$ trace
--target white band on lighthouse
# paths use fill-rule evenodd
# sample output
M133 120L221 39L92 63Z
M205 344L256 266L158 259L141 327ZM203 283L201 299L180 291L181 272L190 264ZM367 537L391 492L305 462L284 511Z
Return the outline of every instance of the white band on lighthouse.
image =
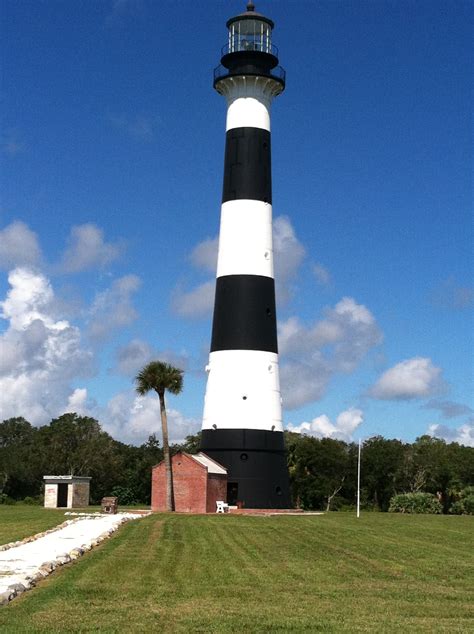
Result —
M207 368L208 378L202 429L237 429L243 426L248 429L282 432L281 401L279 382L278 355L273 353L250 350L232 350L211 352ZM226 411L226 417L222 416L222 411Z
M272 215L272 208L271 204L253 200L241 199L226 202L222 204L217 272L217 277L236 274L250 274L273 277Z
M218 83L218 91L226 98L228 106L226 124L226 130L242 127L255 127L270 131L270 107L272 99L282 91L281 84L270 78L258 76L238 76L227 78Z

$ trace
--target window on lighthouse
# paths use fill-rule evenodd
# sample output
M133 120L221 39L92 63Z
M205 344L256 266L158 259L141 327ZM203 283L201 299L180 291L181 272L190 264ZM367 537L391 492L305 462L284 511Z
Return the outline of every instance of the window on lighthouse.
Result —
M252 50L269 53L271 52L271 29L268 24L259 20L241 20L235 22L230 25L229 38L229 52L234 52Z

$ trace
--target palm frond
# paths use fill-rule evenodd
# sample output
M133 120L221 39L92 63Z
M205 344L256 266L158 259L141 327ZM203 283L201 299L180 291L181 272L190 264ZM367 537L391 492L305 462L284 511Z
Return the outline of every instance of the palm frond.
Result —
M183 371L165 362L157 360L149 362L137 375L135 379L136 391L139 395L144 395L152 390L161 393L168 391L174 394L178 394L182 391L183 385Z

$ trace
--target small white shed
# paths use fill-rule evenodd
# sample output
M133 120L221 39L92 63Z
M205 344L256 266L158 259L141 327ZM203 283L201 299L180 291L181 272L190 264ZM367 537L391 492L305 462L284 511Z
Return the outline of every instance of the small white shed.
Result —
M70 475L58 476L49 475L43 477L45 483L44 508L78 508L87 507L89 503L90 483L91 477Z

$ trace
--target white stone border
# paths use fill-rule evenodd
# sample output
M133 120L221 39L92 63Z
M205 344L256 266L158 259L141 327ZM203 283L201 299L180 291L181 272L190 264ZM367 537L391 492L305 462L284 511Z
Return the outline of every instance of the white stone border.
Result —
M23 583L13 583L0 593L0 606L8 604L12 600L24 592L36 586L36 583L50 574L58 567L74 561L93 548L97 546L102 542L112 536L122 524L132 519L139 519L151 514L151 512L141 513L120 513L114 516L118 521L97 536L85 541L81 546L75 547L69 552L57 556L52 560L43 562L33 574L23 577ZM78 517L67 520L61 524L51 529L23 539L0 546L0 552L1 552L33 542L52 533L57 532L72 524L80 521L84 519L101 519L105 514L95 513L80 513ZM74 513L65 513L71 515Z

